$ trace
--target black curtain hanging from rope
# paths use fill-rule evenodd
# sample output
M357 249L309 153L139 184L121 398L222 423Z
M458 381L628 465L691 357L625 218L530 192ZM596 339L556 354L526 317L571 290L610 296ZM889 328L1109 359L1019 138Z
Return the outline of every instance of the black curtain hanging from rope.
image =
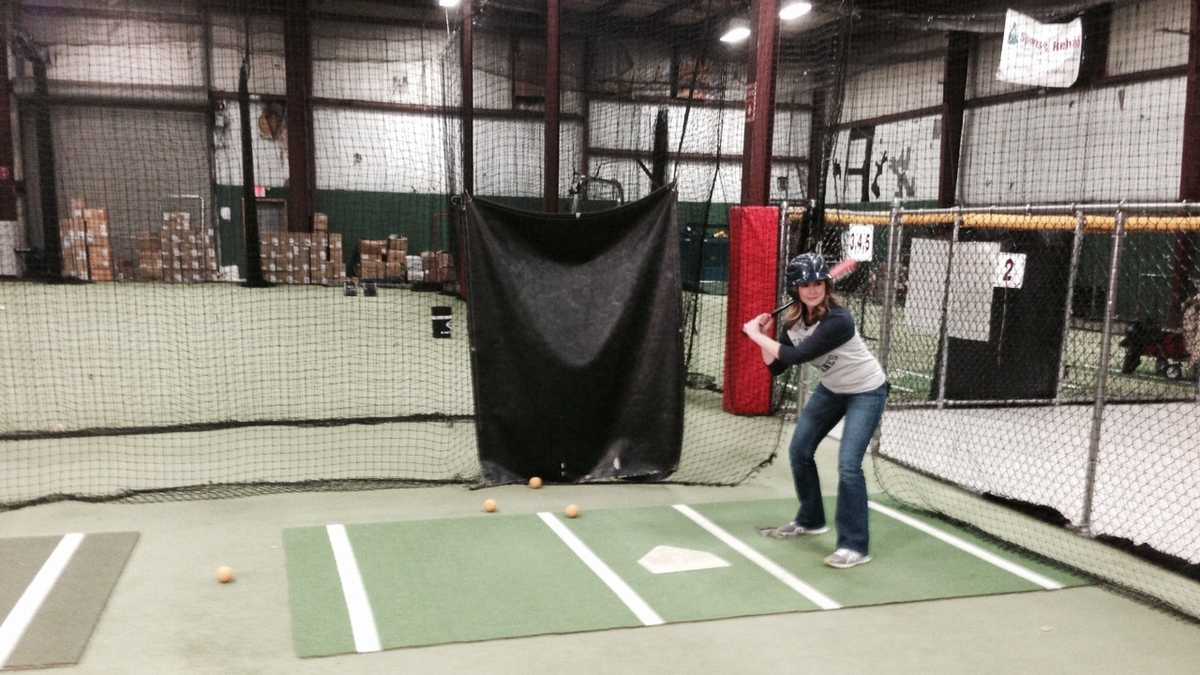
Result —
M467 198L470 332L478 443L484 481L491 483L522 481L535 475L551 481L574 482L620 478L661 479L678 467L682 440L684 370L681 328L680 256L674 184L635 202L608 211L576 215L521 211L481 199Z

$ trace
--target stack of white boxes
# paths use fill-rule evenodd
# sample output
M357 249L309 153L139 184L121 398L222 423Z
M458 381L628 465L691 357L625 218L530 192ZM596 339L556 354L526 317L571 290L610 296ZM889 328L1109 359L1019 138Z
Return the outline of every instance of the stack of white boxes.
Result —
M192 225L188 212L164 212L162 229L160 233L160 251L164 281L179 283L205 282L215 280L217 276L217 264L213 229L200 225Z
M264 279L271 283L294 285L340 283L345 280L345 267L343 255L342 233L328 233L328 220L324 214L318 213L314 215L313 232L274 232L264 235L260 240L261 264Z

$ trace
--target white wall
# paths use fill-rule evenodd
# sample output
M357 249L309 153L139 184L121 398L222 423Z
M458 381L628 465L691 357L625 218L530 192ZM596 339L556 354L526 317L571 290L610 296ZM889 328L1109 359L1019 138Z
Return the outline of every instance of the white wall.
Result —
M446 160L445 140L448 134L455 139L460 133L458 121L435 116L317 107L313 116L317 189L389 192L435 193L448 191L450 178ZM455 184L460 185L460 167L455 166Z
M202 87L203 81L202 25L165 24L129 19L114 20L108 19L36 16L36 20L26 20L24 24L36 42L48 45L49 63L47 74L49 79L64 82L140 86Z
M1180 167L1185 79L1177 78L967 110L964 121L963 148L959 182L959 198L969 204L1176 199L1178 192Z
M1130 4L1117 4L1113 10L1107 71L1112 75L1187 64L1187 56L1190 2L1186 0L1150 0L1145 2Z
M214 166L218 185L242 185L242 148L240 116L237 101L224 101L224 110L216 112L217 126L214 132ZM253 101L250 105L250 117L252 125L252 150L254 157L255 184L270 187L281 187L285 185L288 177L287 144L285 136L276 141L260 134L257 124L265 106Z
M939 54L945 49L945 38L938 37L907 41L900 46L884 45L901 62L884 62L872 65L851 64L840 121L861 120L939 105L942 100L942 79L944 72L944 60ZM910 61L902 55L924 53L935 49L939 55ZM857 49L870 49L869 45L860 45Z
M591 74L593 87L609 93L623 93L646 96L666 96L670 94L670 69L671 53L669 47L663 42L639 42L635 35L623 38L598 42L593 57Z
M678 201L683 202L703 202L707 200L711 189L713 202L739 202L742 177L741 164L738 160L728 159L722 162L718 171L715 163L679 162L677 179ZM626 201L631 201L644 196L650 192L650 179L634 160L595 156L591 159L592 175L620 181L624 189ZM676 164L672 161L668 166L668 181L674 175ZM602 194L603 188L597 187L597 193Z
M642 104L606 101L592 101L590 110L591 142L594 147L613 149L652 151L655 123L659 108L667 107L669 124L668 147L671 152L716 154L719 135L721 154L741 154L743 145L745 111L742 105L731 105L724 108L694 107L687 113L686 105ZM680 140L684 131L685 115L687 119L686 135L681 149Z
M875 126L868 160L870 172L867 178L869 201L887 205L897 198L902 202L937 199L940 164L940 116L936 115ZM826 187L826 199L833 203L861 202L862 177L858 175L846 176L846 167L857 168L861 166L866 152L866 142L858 139L851 145L849 131L842 131L838 134L830 164ZM835 173L834 160L840 168L840 175ZM880 193L876 196L872 187L877 185Z
M444 32L399 26L377 26L324 21L312 25L313 95L319 97L432 106L457 105L461 97L461 83L458 71L458 40L449 41ZM450 60L450 70L445 69L447 55Z
M286 74L284 56L283 21L279 18L256 16L250 19L250 62L248 88L251 93L282 95L286 93ZM245 48L244 22L241 16L217 13L212 15L212 36L211 73L214 89L230 92L238 92L239 74Z
M475 119L475 191L479 195L534 197L543 197L543 167L545 130L541 120L515 120ZM569 190L573 171L579 167L581 128L578 123L562 123L559 130L559 195L564 198Z
M959 195L970 203L1176 198L1178 187L1185 82L1179 78L967 110L965 122ZM198 90L203 84L203 26L143 21L40 16L27 23L37 40L50 44L50 76L59 90L162 95L163 87ZM457 41L440 29L318 21L313 26L314 96L414 105L456 106L459 94ZM448 178L446 147L461 142L457 124L432 115L321 109L313 114L319 188L441 192ZM840 122L868 119L937 105L941 99L942 58L889 58L880 54L917 55L945 44L941 36L934 34L888 45L876 55L865 41L856 46ZM1148 0L1114 7L1108 72L1121 74L1185 64L1189 0ZM877 126L872 151L870 185L882 157L879 201L931 199L936 197L940 124L935 116ZM538 120L476 120L477 190L489 194L541 196L543 126ZM671 52L665 44L631 35L597 44L591 74L593 83L611 92L658 97L669 94ZM682 149L679 143L686 103L670 104L670 150L735 157L743 153L744 105L692 108ZM590 143L599 147L650 152L658 104L592 100ZM511 108L508 36L483 29L476 32L475 103L478 108ZM253 17L251 87L254 93L280 95L286 92L281 18ZM243 48L242 19L234 14L214 13L211 73L215 89L235 92ZM240 134L236 105L229 101L217 118L215 167L220 184L240 184ZM969 98L1019 90L994 78L1001 43L998 36L979 39L970 59ZM809 111L776 111L773 150L778 157L808 155ZM254 129L256 183L283 186L287 180L286 138L270 140ZM581 124L564 121L561 136L560 192L565 198L583 153ZM564 43L563 112L578 113L581 43ZM634 162L593 155L591 165L621 177L631 198L648 190L648 180ZM802 70L788 65L778 74L777 101L809 103L812 83ZM705 197L714 164L683 163L679 178L684 199ZM725 85L725 99L735 103L744 97L744 65L731 62L714 64L710 78ZM787 175L792 199L803 196L804 167L776 162L772 169L772 197L784 197L774 178ZM719 199L735 199L740 188L740 163L722 160ZM858 199L860 184L830 175L829 199ZM839 133L834 156L845 169L848 135ZM141 148L136 128L119 136ZM163 11L184 12L193 6L181 1ZM146 138L168 138L168 130L145 131ZM155 146L146 152L166 156L169 150ZM262 103L251 105L256 126Z

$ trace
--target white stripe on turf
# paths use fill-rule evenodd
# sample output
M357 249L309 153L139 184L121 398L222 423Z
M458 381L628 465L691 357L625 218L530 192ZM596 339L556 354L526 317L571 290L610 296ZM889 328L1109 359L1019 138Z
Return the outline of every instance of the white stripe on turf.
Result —
M568 528L552 514L548 512L539 512L538 516L626 605L644 625L659 625L664 623L663 619L623 580Z
M795 591L799 593L822 609L839 609L841 605L795 576L748 545L685 504L675 504L674 508L734 550Z
M356 559L344 525L335 523L327 525L326 529L334 556L349 616L355 647L358 652L373 652L382 650L372 608L367 595Z
M63 572L84 539L84 535L80 533L71 533L64 535L0 626L0 668L5 667L10 657L39 609L54 587Z
M870 508L921 531L957 548L1048 590L1055 590L1063 588L1062 584L989 552L975 545L929 525L889 507L872 501L868 503Z

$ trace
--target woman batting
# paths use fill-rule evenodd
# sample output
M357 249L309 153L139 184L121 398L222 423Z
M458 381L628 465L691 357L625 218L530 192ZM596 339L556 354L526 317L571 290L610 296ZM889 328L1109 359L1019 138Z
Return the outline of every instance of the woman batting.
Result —
M781 343L773 339L774 324L770 314L761 314L744 324L743 332L761 348L763 360L774 376L792 366L811 362L820 372L820 382L798 419L788 453L800 507L793 522L766 531L767 535L782 538L820 534L828 531L814 454L819 444L840 420L845 420L838 458L839 476L836 515L837 549L823 560L834 568L850 568L870 561L866 483L862 467L865 452L881 420L890 386L880 365L857 334L852 315L833 298L830 271L821 255L810 253L795 256L786 268L786 286L795 302L782 317Z

